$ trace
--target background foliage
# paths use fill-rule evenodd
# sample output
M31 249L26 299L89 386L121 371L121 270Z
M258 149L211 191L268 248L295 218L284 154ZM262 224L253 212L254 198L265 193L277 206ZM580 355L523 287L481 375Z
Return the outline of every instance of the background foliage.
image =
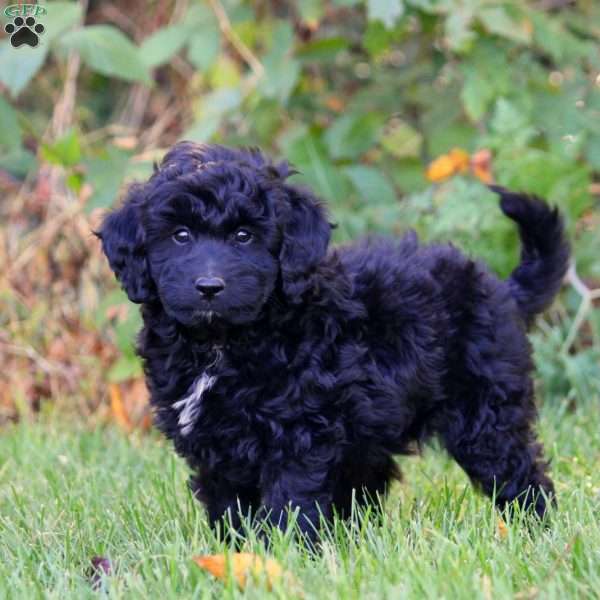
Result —
M516 232L482 182L493 177L499 184L541 195L564 210L573 240L577 269L555 310L541 319L533 337L543 389L553 396L581 402L597 401L600 390L600 310L594 307L600 275L599 197L600 193L600 5L594 0L495 1L491 0L200 0L48 2L40 47L12 49L7 39L0 40L0 274L0 422L56 405L74 407L84 415L112 416L126 428L148 424L139 365L131 346L140 318L115 285L90 232L98 224L101 212L114 204L125 181L145 177L169 145L181 138L258 146L295 164L301 179L330 203L338 243L372 231L399 234L412 226L425 239L450 240L506 275L517 262ZM447 177L428 177L427 164L457 147L469 154L465 168Z

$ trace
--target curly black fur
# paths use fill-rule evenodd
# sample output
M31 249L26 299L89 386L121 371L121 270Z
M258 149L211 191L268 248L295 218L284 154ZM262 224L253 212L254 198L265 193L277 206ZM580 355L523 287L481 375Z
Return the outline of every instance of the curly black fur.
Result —
M274 522L284 526L288 507L300 509L299 526L310 535L320 516L349 515L353 493L360 504L383 493L399 472L394 458L435 435L476 484L502 507L516 498L542 516L554 489L533 430L536 413L533 394L531 353L525 325L552 300L566 271L569 253L560 216L539 200L499 189L503 212L518 223L523 243L522 262L507 281L498 280L483 264L470 259L450 245L421 246L413 232L400 239L375 238L328 250L331 227L324 208L308 190L286 183L291 171L286 163L273 164L258 151L196 145L185 141L173 147L147 183L132 185L122 208L108 215L99 233L108 260L131 300L141 304L144 324L137 347L144 363L157 425L192 468L191 489L205 505L213 525L227 512L237 527L240 513L263 507ZM221 280L225 289L214 295L200 294L197 281L201 277Z

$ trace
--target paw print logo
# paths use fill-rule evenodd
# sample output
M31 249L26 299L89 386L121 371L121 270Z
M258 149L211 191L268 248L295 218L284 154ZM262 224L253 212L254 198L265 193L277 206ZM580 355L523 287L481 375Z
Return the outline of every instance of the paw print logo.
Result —
M36 24L35 18L30 16L25 19L19 16L13 18L13 22L5 25L5 30L10 36L10 42L12 46L16 48L25 44L35 48L39 42L39 35L43 34L46 28L41 24Z

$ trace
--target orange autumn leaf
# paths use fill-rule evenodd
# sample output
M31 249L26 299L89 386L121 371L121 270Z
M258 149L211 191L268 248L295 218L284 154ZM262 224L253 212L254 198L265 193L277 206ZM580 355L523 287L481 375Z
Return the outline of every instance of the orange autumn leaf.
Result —
M224 582L230 573L242 589L246 586L249 576L253 578L265 578L267 586L270 590L275 582L285 579L287 584L296 585L292 575L287 573L276 560L269 558L265 559L252 553L234 553L230 555L206 555L193 558L196 564Z
M491 168L492 166L492 156L490 150L486 149L482 149L472 155L470 164L473 175L485 184L490 184L494 181Z
M148 431L152 428L153 422L151 413L148 409L148 411L145 411L143 415L139 424L139 428L143 431Z
M453 162L449 155L442 155L432 162L427 169L426 174L427 179L435 183L442 181L452 176L455 172L455 167Z
M118 384L113 383L109 385L109 390L111 409L111 413L114 420L118 425L128 432L132 430L132 424L128 413L124 405L120 388Z
M458 148L453 148L448 154L442 155L432 162L427 169L426 174L427 179L433 182L440 182L458 173L463 173L468 170L470 161L469 154L463 150Z
M487 170L477 166L473 166L472 169L473 175L482 182L486 184L493 184L493 178L490 172Z
M500 539L505 540L508 535L508 529L506 524L503 519L499 518L498 520L497 527L498 534L500 538Z
M448 153L440 156L431 163L427 169L426 174L427 179L435 183L443 181L457 174L470 171L472 175L485 184L491 184L494 180L492 173L492 157L491 152L487 149L483 149L478 151L471 156L465 151L459 148L454 148Z
M454 148L450 151L449 155L453 161L457 172L463 173L467 171L470 163L470 159L469 154L465 151L459 148Z
M325 105L331 110L335 112L342 112L345 107L345 103L343 99L338 96L329 96L325 101Z

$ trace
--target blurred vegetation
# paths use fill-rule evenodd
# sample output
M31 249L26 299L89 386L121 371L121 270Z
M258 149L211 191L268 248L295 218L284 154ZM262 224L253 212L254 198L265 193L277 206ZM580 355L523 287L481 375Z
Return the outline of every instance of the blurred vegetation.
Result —
M301 179L329 202L340 242L372 231L399 234L412 227L426 240L447 239L486 261L504 277L519 259L516 232L482 182L490 181L543 196L566 213L577 265L556 308L541 320L533 336L541 381L546 394L577 401L597 401L600 390L600 310L594 305L600 280L600 4L595 0L302 0L183 0L85 1L43 3L48 13L38 19L47 27L38 48L12 48L6 38L0 41L0 194L0 423L55 405L74 407L84 415L113 416L126 428L148 423L140 367L131 345L139 321L138 312L117 289L91 233L103 211L115 204L125 181L146 177L168 146L181 138L256 146L293 162ZM441 175L426 169L433 160L457 155L465 157L464 165Z

